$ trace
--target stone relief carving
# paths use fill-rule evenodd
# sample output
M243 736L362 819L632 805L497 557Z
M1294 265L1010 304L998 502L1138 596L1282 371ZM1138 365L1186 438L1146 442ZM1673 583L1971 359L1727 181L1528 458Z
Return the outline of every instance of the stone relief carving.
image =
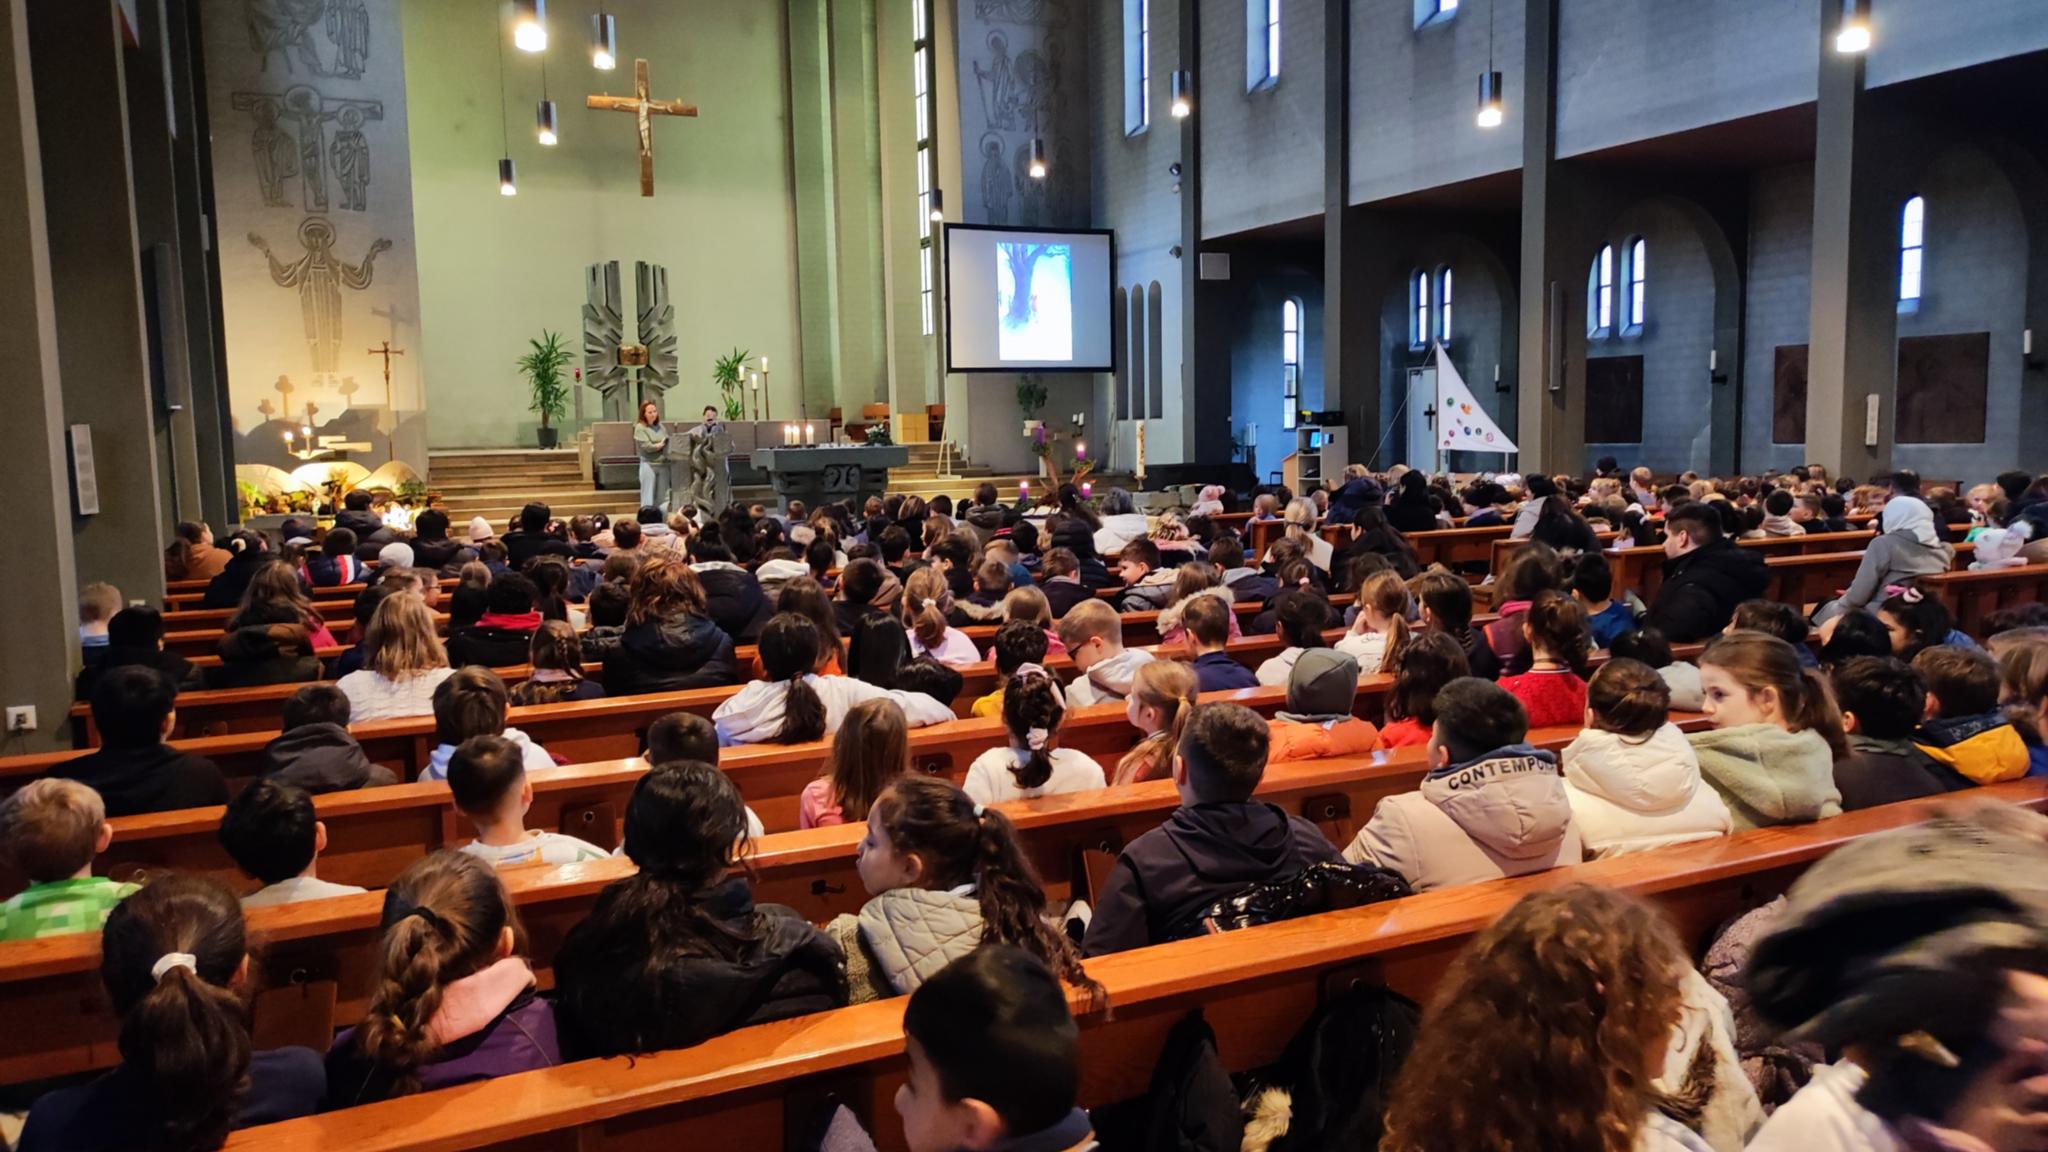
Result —
M382 101L331 97L308 85L296 85L281 93L245 91L232 93L232 107L251 114L256 124L251 139L260 193L268 206L285 206L285 181L297 176L304 210L323 213L329 209L328 177L331 163L342 186L344 206L357 211L366 210L369 179L368 145L361 128L365 121L384 119ZM339 121L340 127L329 147L327 124ZM296 145L296 156L292 157L289 145Z
M1006 37L1001 31L991 31L987 39L989 54L987 62L975 61L973 67L977 80L987 128L1005 130L1017 128L1017 112Z
M340 126L329 146L328 157L334 172L343 209L360 212L367 209L367 190L370 180L370 154L367 142L361 127L365 119L363 109L356 107L342 108L338 122Z
M300 224L297 235L304 254L289 263L279 260L266 239L253 232L248 235L249 242L264 254L272 281L279 287L297 289L300 297L305 334L315 375L333 375L337 370L343 328L342 293L344 289L360 291L369 288L373 280L375 256L393 246L391 240L381 237L373 241L360 264L350 265L332 252L336 237L333 224L323 217L309 217Z
M1004 157L1004 146L1001 138L991 131L982 137L980 147L984 160L981 178L981 191L987 223L1001 225L1009 223L1009 204L1016 187ZM1026 153L1028 163L1028 143Z
M1065 14L1063 0L976 0L975 15L984 22L1051 26L1063 23Z
M326 70L311 39L311 29L322 16L325 0L245 0L245 16L252 50L261 56L261 71L268 73L272 54L281 58L287 74L295 74L294 58L313 76L326 75Z
M369 58L370 21L364 0L326 0L325 11L327 38L335 46L334 73L349 79L360 79Z

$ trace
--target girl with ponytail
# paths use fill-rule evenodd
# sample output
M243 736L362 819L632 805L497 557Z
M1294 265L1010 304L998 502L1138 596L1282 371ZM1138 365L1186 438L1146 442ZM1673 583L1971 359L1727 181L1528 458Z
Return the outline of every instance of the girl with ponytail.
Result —
M992 748L974 759L965 780L965 791L979 803L988 804L1045 795L1097 790L1106 786L1105 772L1095 760L1078 750L1061 748L1057 736L1067 710L1064 695L1054 676L1039 664L1024 664L1013 673L1005 689L1002 716L1009 738L1008 747Z
M1538 592L1524 615L1522 628L1530 660L1528 671L1502 677L1498 683L1523 703L1530 728L1581 723L1586 709L1590 632L1586 612L1576 600L1556 590Z
M762 630L757 652L766 678L749 682L712 713L721 745L764 743L807 743L836 733L852 707L873 700L894 700L910 726L919 727L955 719L951 710L923 693L886 689L850 677L817 673L825 641L810 617L790 611L775 615Z
M897 780L883 792L869 812L866 835L859 845L858 870L870 899L857 916L841 914L825 930L846 953L850 999L856 1003L908 994L946 965L987 943L1015 945L1044 961L1056 976L1100 999L1102 987L1084 972L1076 946L1046 916L1046 900L1039 878L1019 842L1012 822L1001 812L976 803L964 790L941 778L913 774Z
M120 1066L88 1084L46 1093L37 1100L21 1133L18 1152L115 1152L129 1149L198 1152L219 1148L231 1130L312 1114L320 1108L328 1086L318 1053L299 1047L252 1053L242 992L248 977L247 943L241 906L229 891L209 878L171 873L115 905L102 932L101 976L119 1020Z
M1188 714L1197 702L1197 676L1184 661L1155 660L1138 667L1132 678L1131 691L1127 699L1127 718L1144 736L1118 763L1111 783L1118 785L1170 777L1173 754Z
M912 571L906 581L901 606L903 623L910 636L912 658L928 655L942 663L958 666L980 662L980 654L966 634L948 623L954 602L945 574L933 565Z
M1350 632L1336 643L1337 649L1356 658L1363 673L1369 675L1391 670L1398 666L1410 632L1407 616L1410 600L1406 585L1397 572L1387 568L1368 577L1360 588L1357 617Z
M1791 645L1776 636L1739 630L1713 640L1699 659L1705 711L1714 728L1688 735L1707 783L1728 803L1735 831L1778 824L1807 822L1839 814L1843 810L1833 776L1834 760L1847 751L1841 716L1819 671L1802 668Z
M385 891L379 976L363 1023L340 1034L327 1060L332 1105L345 1107L557 1065L561 1060L553 1009L536 995L535 973L519 954L525 942L510 897L493 867L475 856L446 850L414 862Z

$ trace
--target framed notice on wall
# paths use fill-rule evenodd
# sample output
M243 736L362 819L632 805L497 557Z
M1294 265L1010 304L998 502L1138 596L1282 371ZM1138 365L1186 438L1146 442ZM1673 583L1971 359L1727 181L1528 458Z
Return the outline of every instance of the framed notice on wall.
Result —
M76 514L83 516L98 514L100 510L98 490L90 428L88 424L73 424L68 426L70 457Z

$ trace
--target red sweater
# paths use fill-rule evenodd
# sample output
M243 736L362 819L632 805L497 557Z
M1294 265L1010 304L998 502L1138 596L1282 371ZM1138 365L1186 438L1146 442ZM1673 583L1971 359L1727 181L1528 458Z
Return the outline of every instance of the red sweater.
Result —
M1413 717L1387 723L1380 731L1379 747L1390 748L1426 745L1432 733L1431 728L1422 724Z
M1499 684L1524 704L1530 728L1583 724L1587 702L1587 686L1585 681L1567 669L1533 670L1519 675L1502 677Z

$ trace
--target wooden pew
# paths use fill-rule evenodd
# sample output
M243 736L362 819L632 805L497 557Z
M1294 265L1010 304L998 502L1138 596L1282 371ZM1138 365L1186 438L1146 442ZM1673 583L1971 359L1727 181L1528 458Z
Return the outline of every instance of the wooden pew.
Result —
M1928 578L1954 619L1955 627L1973 636L1983 636L1986 626L1986 618L1996 610L2048 599L2048 565L2029 565L2020 567L1977 571L1956 571Z
M1091 1107L1143 1094L1171 1026L1194 1007L1204 1010L1226 1068L1239 1073L1272 1063L1337 979L1372 981L1425 1001L1457 952L1525 895L1580 881L1609 885L1655 901L1695 947L1723 921L1780 893L1812 862L1855 838L1924 821L1944 802L1931 798L1848 814L1812 825L1769 829L1188 941L1092 960L1088 972L1106 986L1110 1008L1081 1015L1082 1105ZM859 1114L884 1148L901 1148L900 1126L889 1103L904 1074L900 999L739 1030L690 1049L628 1059L591 1061L235 1133L225 1146L234 1152L273 1148L348 1148L361 1152L448 1152L478 1148L607 1150L686 1146L697 1152L777 1147L798 1136L808 1103L830 1090ZM2037 809L2048 803L2048 781L2026 780L1986 789L1992 795Z

